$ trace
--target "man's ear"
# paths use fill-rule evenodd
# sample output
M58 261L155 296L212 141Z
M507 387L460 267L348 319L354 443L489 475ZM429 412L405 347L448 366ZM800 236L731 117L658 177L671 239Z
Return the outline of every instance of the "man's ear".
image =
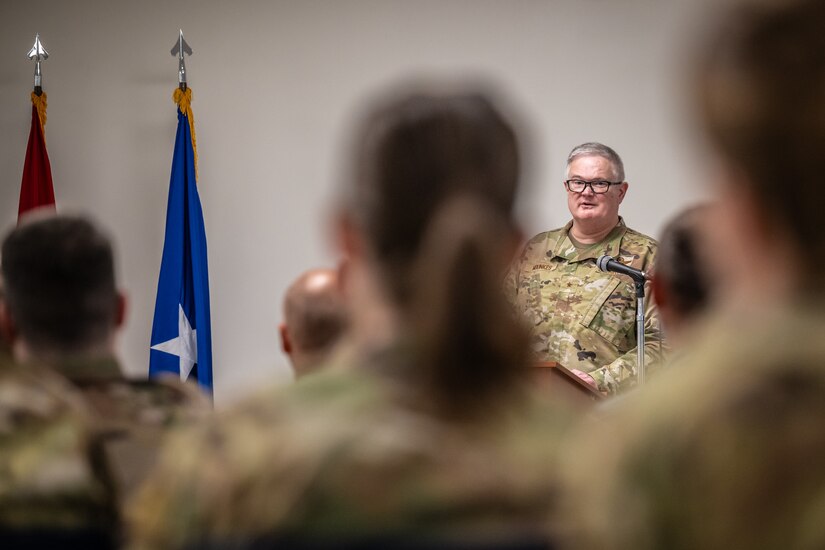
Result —
M17 332L15 324L6 304L4 300L0 300L0 342L5 342L10 349L17 338Z
M280 323L278 328L281 342L281 348L284 353L291 356L293 350L292 343L285 323Z
M628 181L627 183L626 181L621 183L618 187L619 191L619 203L621 203L625 197L629 187Z
M334 230L334 240L336 248L340 251L344 259L359 258L364 256L364 244L363 239L357 225L350 214L342 211L337 214L335 219Z
M119 329L123 327L125 321L127 309L127 299L125 295L122 291L118 291L116 300L117 300L116 306L115 323L115 327Z
M350 268L350 261L347 257L343 257L338 263L337 268L337 275L336 284L337 290L342 296L346 296L347 292Z

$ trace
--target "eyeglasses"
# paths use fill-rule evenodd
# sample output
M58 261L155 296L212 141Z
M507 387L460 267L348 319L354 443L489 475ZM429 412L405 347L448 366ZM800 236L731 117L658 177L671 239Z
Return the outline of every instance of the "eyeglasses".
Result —
M594 194L603 194L607 192L612 185L619 185L623 182L613 182L600 180L594 181L588 181L576 179L570 179L563 182L568 191L576 193L583 193L587 186L589 186Z

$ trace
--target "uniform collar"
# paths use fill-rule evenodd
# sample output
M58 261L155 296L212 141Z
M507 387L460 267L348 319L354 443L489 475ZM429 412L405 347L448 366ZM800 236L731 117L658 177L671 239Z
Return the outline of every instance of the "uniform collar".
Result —
M628 229L620 216L619 221L615 228L600 242L589 246L583 249L578 249L571 240L569 234L573 221L571 220L563 229L560 236L555 245L548 253L548 257L554 258L556 257L561 258L569 262L579 262L591 259L595 260L602 255L608 255L612 257L619 256L621 240Z
M61 374L71 381L99 381L120 380L125 379L118 361L113 357L109 356L91 359L73 359L59 362L54 368Z

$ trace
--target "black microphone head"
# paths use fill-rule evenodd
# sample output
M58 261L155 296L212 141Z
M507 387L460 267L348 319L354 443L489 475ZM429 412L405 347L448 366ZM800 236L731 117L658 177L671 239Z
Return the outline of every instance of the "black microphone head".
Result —
M606 272L608 271L608 263L614 259L608 255L602 255L597 259L596 263L599 270Z

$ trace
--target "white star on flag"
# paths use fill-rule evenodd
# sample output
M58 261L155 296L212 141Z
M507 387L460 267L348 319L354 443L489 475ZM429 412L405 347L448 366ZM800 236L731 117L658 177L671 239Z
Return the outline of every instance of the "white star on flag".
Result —
M180 363L179 371L181 380L186 382L194 365L197 361L197 329L193 329L186 316L181 305L179 303L179 334L176 338L151 346L152 349L171 354L179 357Z

